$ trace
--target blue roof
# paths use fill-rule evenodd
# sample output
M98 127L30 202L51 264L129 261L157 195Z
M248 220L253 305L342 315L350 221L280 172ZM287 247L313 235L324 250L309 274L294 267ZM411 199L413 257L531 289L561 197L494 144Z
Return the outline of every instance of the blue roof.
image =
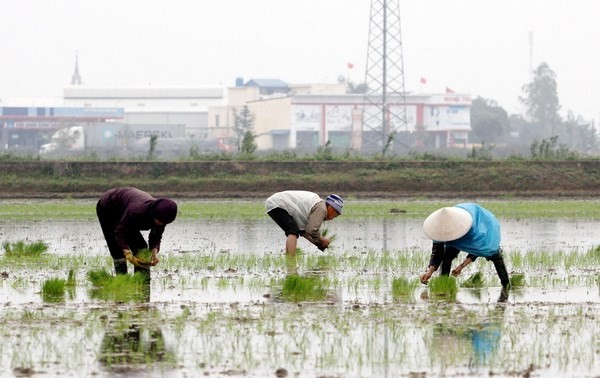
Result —
M288 88L288 84L283 81L279 79L252 79L247 82L246 82L245 86L250 87L258 87L279 88Z

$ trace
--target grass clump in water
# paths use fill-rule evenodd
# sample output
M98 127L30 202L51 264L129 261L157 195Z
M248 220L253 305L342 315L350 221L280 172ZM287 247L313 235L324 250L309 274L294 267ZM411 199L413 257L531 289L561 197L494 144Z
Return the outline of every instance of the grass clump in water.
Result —
M19 241L13 243L6 241L2 244L6 257L26 257L30 256L35 257L40 255L47 251L48 245L42 241L38 240L33 242Z
M392 296L395 298L401 298L411 296L414 292L418 285L418 280L410 280L404 277L400 277L392 279Z
M429 290L432 297L454 299L458 291L457 281L455 277L447 276L441 276L433 278L429 281Z
M510 279L510 283L511 287L517 287L524 286L525 282L525 278L524 274L520 273L516 273L516 274L511 275Z
M50 278L43 283L42 288L42 297L45 302L59 302L64 300L66 280L58 278Z
M476 272L461 284L462 287L471 288L480 288L484 286L483 272Z
M322 300L326 298L326 292L324 282L320 277L303 276L295 275L290 275L285 278L283 285L282 294L282 298L296 302L314 300Z
M121 301L133 301L147 298L149 291L148 279L146 275L139 273L134 273L133 275L125 274L121 274L114 276L104 269L89 271L87 275L88 279L94 287L92 291L92 296L98 299Z

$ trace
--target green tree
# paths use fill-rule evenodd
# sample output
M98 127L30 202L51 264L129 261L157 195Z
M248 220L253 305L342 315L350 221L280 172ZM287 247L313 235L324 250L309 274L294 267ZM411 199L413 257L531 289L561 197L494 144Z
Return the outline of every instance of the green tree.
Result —
M249 130L247 130L242 140L240 152L247 155L251 155L255 152L257 148L257 144L255 141L255 137L253 133Z
M554 127L560 123L560 117L558 114L560 107L557 92L556 74L549 67L546 62L540 64L534 72L534 77L532 82L523 86L523 91L526 97L520 97L520 101L527 107L527 113L530 117L533 123L538 125L543 136L553 136L555 133Z
M154 158L155 153L157 144L158 144L158 135L154 134L150 136L149 143L149 148L147 156L147 160L153 160Z
M471 140L479 142L495 142L501 137L505 136L509 131L509 122L508 113L493 100L488 100L481 97L477 97L472 101L471 108L471 121L472 135Z
M242 142L248 131L251 131L254 125L255 115L252 113L247 105L244 105L241 109L233 108L234 118L234 132L236 136L236 143L238 150L238 152L242 152Z
M346 93L362 94L366 93L368 89L368 87L366 83L358 83L356 84L350 81L347 82L347 86Z

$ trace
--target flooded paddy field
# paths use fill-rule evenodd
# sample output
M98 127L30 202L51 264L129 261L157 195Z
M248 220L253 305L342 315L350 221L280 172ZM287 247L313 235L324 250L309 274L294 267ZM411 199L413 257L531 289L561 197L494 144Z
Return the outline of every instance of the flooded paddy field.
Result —
M261 201L193 203L181 203L179 218L165 230L158 267L153 267L151 284L142 291L132 289L117 296L100 292L86 277L92 269L113 269L91 202L58 203L18 202L0 203L0 241L44 240L49 250L38 257L12 257L0 252L0 376L11 376L270 377L378 377L479 376L597 377L600 373L600 257L597 210L600 204L592 201L566 203L571 212L563 211L548 215L548 209L561 208L565 203L527 204L516 214L502 209L523 206L506 201L489 204L501 222L506 264L512 275L523 274L524 284L503 292L491 262L479 259L458 277L458 291L453 295L438 297L428 287L416 282L428 263L430 244L421 231L421 221L438 203L419 204L363 202L353 210L349 201L347 214L325 225L336 238L331 248L322 253L304 241L298 243L302 251L295 259L283 256L284 234L263 212ZM73 271L74 282L61 297L46 297L41 289L44 282L52 277L66 278ZM288 283L304 278L314 286L314 295L303 299L289 294ZM483 287L467 289L462 284L475 272L483 272ZM397 282L409 282L410 290L398 290Z

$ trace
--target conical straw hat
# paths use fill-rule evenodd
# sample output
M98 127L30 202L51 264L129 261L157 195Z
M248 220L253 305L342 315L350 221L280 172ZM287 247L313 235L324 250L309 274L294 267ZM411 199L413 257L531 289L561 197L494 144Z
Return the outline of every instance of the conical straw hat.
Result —
M433 240L442 242L455 240L465 235L469 230L473 222L472 217L468 211L458 207L445 207L435 211L426 218L423 224L423 229L426 236Z

